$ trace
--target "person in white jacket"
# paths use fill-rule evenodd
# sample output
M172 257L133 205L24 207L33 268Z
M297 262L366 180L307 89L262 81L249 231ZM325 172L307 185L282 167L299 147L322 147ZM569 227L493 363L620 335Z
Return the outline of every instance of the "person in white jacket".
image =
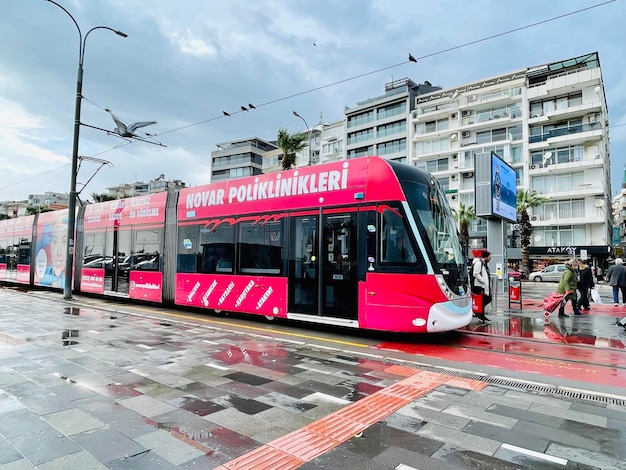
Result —
M490 282L490 274L488 264L491 259L491 254L488 250L483 250L480 257L473 258L472 267L472 276L473 278L472 293L482 297L481 308L481 312L475 312L475 315L484 322L489 321L484 312L487 305L491 302L492 298Z

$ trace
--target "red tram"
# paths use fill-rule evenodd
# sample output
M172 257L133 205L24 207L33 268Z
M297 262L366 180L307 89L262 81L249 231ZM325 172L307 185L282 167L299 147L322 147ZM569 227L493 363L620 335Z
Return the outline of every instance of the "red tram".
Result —
M464 327L472 318L466 266L454 220L441 187L432 176L412 166L374 157L356 159L232 180L167 192L88 205L78 210L74 283L74 291L258 315L359 328L404 332L440 332ZM68 210L0 222L0 280L63 288L61 267L65 259L63 223Z

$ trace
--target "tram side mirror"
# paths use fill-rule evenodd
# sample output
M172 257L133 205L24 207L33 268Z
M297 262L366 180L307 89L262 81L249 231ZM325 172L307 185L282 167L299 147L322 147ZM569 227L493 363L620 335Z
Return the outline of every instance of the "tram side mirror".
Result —
M369 258L368 256L368 261L369 265L368 267L368 271L374 271L375 269L373 263L375 262L375 258L370 256Z

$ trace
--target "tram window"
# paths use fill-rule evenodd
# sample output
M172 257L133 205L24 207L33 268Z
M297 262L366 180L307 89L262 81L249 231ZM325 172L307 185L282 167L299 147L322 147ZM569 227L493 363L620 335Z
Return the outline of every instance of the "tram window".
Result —
M283 269L285 248L284 241L283 222L281 220L262 224L254 221L245 221L239 222L239 270L241 273L268 274L281 275Z
M394 265L403 265L416 263L417 259L404 225L404 221L398 210L391 208L383 210L381 220L381 244L382 262Z
M84 251L83 264L90 262L103 257L104 255L104 232L98 232L94 233L84 233Z
M200 228L200 234L201 258L198 272L205 273L233 273L235 231L235 227L227 223L223 223L214 228Z
M18 254L18 263L23 265L30 264L31 248L31 242L27 239L21 239L20 242Z
M178 273L188 273L203 272L199 269L202 254L199 242L199 232L200 226L196 225L185 225L178 228L178 239L177 270Z

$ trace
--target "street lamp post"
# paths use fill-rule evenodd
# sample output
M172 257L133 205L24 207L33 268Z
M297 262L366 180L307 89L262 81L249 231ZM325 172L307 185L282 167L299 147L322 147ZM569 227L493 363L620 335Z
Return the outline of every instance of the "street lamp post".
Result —
M77 196L76 185L78 162L79 140L82 97L83 67L85 48L87 38L91 32L97 29L105 29L113 32L122 37L127 37L127 34L106 26L97 26L90 29L83 38L81 29L73 16L61 5L53 0L45 0L60 8L71 18L77 29L79 36L79 54L76 89L73 144L71 170L71 179L68 206L67 252L66 257L64 292L64 299L72 299L72 293L73 270L74 248L74 238L76 213L76 202Z
M293 115L301 119L304 123L307 129L308 133L308 165L309 167L312 163L312 154L311 145L312 129L309 128L308 124L304 118L295 111L293 111Z

